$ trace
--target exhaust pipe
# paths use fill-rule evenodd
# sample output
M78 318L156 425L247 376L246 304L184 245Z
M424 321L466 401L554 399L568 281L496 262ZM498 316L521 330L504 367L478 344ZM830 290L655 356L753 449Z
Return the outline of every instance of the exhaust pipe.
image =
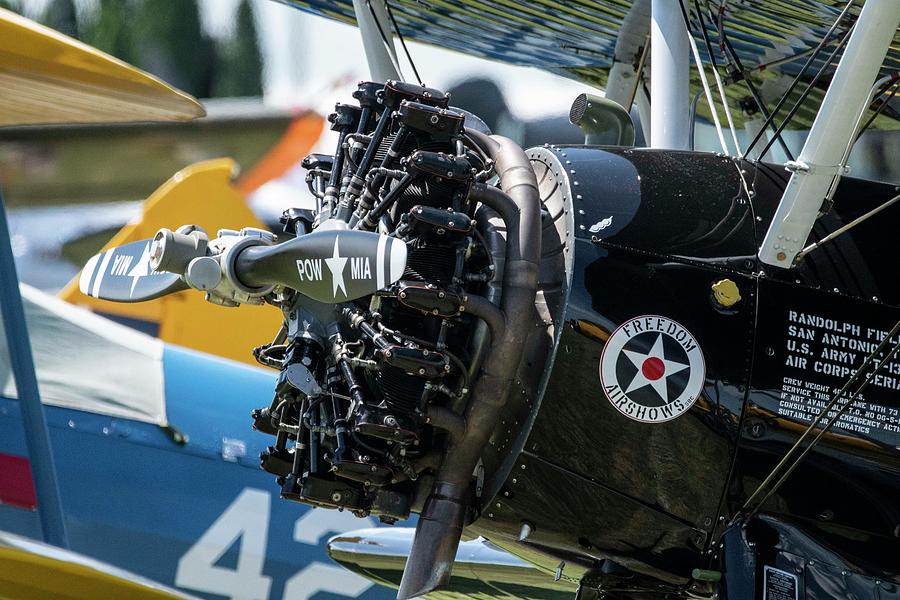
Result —
M450 582L451 571L468 511L473 501L470 484L473 471L506 402L520 358L512 349L523 347L530 331L538 282L541 242L540 201L535 174L525 153L517 144L502 136L488 136L467 128L466 133L494 160L502 191L482 184L473 185L469 197L495 210L505 222L507 232L505 265L500 308L505 325L500 336L492 336L490 351L485 359L482 372L474 386L465 415L466 426L463 435L453 437L437 475L431 492L422 510L398 594L398 600L408 600L446 586Z

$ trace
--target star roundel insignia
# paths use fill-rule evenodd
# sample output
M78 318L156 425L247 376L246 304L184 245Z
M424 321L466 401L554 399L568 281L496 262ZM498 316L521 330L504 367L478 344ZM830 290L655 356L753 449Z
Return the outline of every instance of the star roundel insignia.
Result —
M324 259L327 266L331 272L332 278L333 296L337 299L337 293L340 288L345 298L347 294L343 273L349 258L340 256L339 242L340 236L335 236L334 247L332 257Z
M649 423L660 423L676 418L692 407L702 391L705 379L705 363L701 348L691 333L679 323L662 316L644 315L625 322L612 333L604 346L599 367L600 380L606 397L619 412L633 420Z
M132 281L130 289L129 297L133 297L135 289L141 278L150 275L152 272L150 265L150 248L151 244L149 241L145 246L139 259L135 266L128 271L126 276L131 277Z

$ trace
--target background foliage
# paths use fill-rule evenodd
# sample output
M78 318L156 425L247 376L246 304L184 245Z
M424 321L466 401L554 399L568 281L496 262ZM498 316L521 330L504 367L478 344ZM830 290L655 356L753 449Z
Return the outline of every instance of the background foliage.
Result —
M252 6L248 0L242 0L236 13L234 31L230 37L218 39L208 36L202 29L197 0L99 0L92 11L78 11L74 0L50 0L38 20L42 23L65 34L85 42L153 74L199 98L222 96L262 96L263 63ZM0 7L21 12L23 7L19 0L0 0Z

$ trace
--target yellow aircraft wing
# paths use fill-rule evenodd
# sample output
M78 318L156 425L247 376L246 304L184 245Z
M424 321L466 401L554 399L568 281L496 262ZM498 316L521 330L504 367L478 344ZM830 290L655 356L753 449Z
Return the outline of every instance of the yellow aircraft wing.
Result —
M103 598L127 598L131 600L189 600L193 597L93 559L75 553L11 534L0 532L0 600L39 600L50 598L61 600L93 600Z
M154 121L187 121L206 115L203 107L192 97L154 77L102 52L7 10L0 9L0 126L63 123L127 122Z

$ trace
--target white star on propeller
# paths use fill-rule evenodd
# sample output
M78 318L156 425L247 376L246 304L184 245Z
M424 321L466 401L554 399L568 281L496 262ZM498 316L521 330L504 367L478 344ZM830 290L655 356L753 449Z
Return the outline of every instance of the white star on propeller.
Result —
M336 235L333 253L333 257L324 259L327 266L331 272L333 288L333 294L336 299L338 287L346 297L347 293L345 286L343 272L348 258L339 256L339 236Z
M637 373L625 392L627 394L636 389L649 385L656 391L664 402L668 402L667 385L667 378L689 367L689 365L677 362L666 360L664 356L662 334L659 334L648 354L644 354L624 349L623 352L637 368Z
M150 274L150 243L148 242L145 246L138 263L127 273L127 276L132 278L132 282L130 292L130 297L132 297L139 279Z

